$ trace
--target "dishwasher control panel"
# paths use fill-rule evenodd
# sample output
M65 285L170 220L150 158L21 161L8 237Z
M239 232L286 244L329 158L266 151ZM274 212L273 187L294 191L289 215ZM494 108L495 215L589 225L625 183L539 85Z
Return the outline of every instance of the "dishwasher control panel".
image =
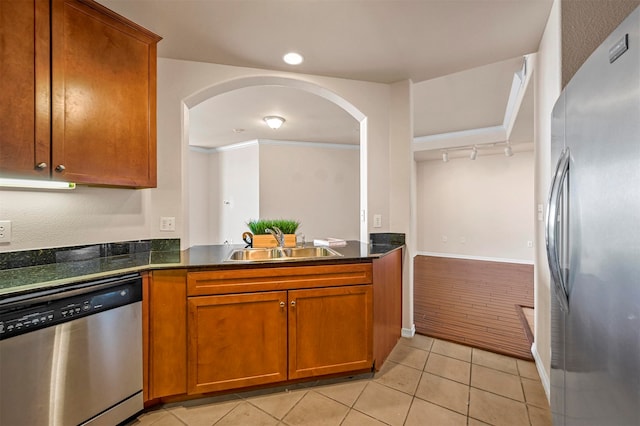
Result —
M85 287L82 291L72 290L69 297L60 297L65 291L57 292L55 300L49 300L45 297L36 295L33 299L26 299L20 305L7 309L0 310L0 340L19 335L28 332L58 324L142 300L141 278L136 279L125 283L117 282L105 289L103 284L99 290L93 290L91 286Z

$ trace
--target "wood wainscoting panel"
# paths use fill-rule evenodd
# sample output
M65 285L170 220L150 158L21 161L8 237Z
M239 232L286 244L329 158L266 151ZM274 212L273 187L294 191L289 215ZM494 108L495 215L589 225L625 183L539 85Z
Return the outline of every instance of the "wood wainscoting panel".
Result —
M534 307L533 265L427 256L416 256L414 260L414 310L416 330L418 333L532 361L531 345L527 337L523 323L518 312L521 306Z

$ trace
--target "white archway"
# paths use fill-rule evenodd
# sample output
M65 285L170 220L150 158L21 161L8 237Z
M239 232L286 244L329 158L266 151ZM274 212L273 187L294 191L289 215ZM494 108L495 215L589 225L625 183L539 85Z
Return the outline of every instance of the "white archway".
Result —
M299 89L321 97L339 106L360 123L360 241L368 241L367 201L367 117L351 103L336 93L314 83L299 79L286 77L266 76L253 76L233 79L207 87L182 100L182 168L183 174L182 178L183 186L183 217L188 217L189 206L188 187L188 174L184 171L188 170L188 157L186 153L189 141L189 112L191 108L208 99L238 89L259 86L278 86ZM190 239L190 233L188 227L188 220L182 237ZM192 245L189 241L187 245Z

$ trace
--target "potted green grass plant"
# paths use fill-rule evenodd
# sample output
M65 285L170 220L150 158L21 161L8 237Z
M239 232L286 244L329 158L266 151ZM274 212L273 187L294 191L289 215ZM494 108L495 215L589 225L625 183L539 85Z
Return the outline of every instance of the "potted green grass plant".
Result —
M260 219L258 220L250 220L247 225L252 234L252 247L256 248L265 247L276 247L278 244L274 236L270 234L267 230L276 227L282 231L285 235L284 243L285 247L295 247L296 243L295 233L301 223L295 220L277 219Z

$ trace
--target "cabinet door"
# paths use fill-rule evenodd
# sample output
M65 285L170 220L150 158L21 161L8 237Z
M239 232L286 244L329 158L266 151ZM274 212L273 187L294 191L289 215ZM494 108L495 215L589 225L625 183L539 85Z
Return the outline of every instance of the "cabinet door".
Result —
M53 0L51 28L52 70L52 178L81 183L137 187L156 187L156 45L158 37L94 2L82 0Z
M373 360L372 330L373 312L373 291L371 285L338 287L289 291L289 379L293 379L358 370L371 369Z
M49 29L49 1L31 0L29 1L0 1L0 175L4 177L38 177L49 178L50 129L50 98Z
M189 315L188 322L188 394L197 394L282 381L287 380L287 324L286 291L215 296L189 297L188 308Z

